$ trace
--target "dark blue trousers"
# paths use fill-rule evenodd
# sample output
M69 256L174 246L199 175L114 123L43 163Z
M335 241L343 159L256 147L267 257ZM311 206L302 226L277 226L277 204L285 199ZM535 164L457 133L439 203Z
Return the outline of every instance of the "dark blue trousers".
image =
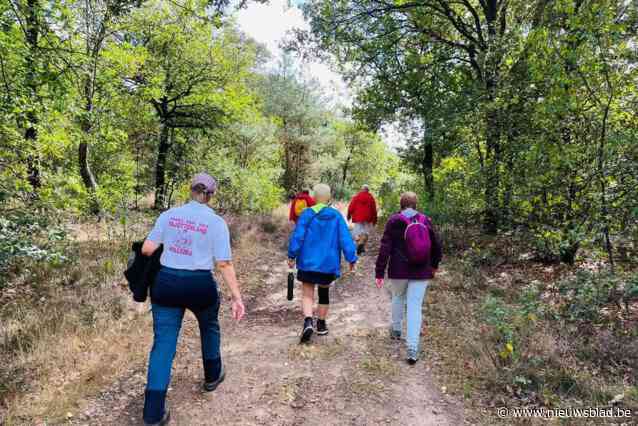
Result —
M220 340L220 329L218 320L219 298L217 287L210 271L187 271L162 267L151 292L154 338L153 346L150 354L143 416L145 423L155 423L160 421L165 411L165 399L170 380L173 360L176 352L177 342L185 310L189 308L195 315L199 324L205 380L210 382L218 379L221 369Z

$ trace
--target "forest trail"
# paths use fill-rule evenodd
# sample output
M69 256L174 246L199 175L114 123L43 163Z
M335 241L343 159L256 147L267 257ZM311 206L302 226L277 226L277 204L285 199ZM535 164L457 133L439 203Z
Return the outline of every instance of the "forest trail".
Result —
M199 336L195 319L189 312L185 317L178 347L168 399L173 425L367 425L380 424L405 425L458 425L463 423L462 403L440 392L433 382L428 361L425 357L413 367L404 362L404 344L388 339L389 298L387 290L379 290L373 285L374 255L379 247L376 236L354 273L343 276L331 292L331 311L328 321L330 334L324 337L314 336L311 345L298 345L301 320L298 284L294 301L288 302L285 297L285 253L280 249L261 254L265 263L252 267L267 273L266 285L259 286L261 293L253 297L244 320L236 324L230 317L228 308L223 306L221 314L222 336L222 353L227 374L225 381L215 392L208 394L201 392L202 373ZM75 417L72 424L128 425L141 424L146 365L141 365L90 401L82 417Z

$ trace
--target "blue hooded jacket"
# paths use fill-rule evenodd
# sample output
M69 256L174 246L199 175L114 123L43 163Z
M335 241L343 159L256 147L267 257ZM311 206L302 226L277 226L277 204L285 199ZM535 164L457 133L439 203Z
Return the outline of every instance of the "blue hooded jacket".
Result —
M288 249L288 257L296 260L298 270L326 273L340 277L341 257L342 251L347 262L352 263L357 262L356 248L344 218L339 211L331 207L324 206L317 214L316 208L321 206L317 206L303 210L297 225L290 237Z

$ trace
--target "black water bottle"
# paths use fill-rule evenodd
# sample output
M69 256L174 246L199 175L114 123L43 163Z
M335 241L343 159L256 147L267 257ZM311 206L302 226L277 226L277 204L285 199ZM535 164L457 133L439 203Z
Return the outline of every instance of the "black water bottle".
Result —
M294 271L293 269L289 269L288 274L288 281L287 296L287 300L291 301L292 299L293 301L294 280L295 279L294 275Z

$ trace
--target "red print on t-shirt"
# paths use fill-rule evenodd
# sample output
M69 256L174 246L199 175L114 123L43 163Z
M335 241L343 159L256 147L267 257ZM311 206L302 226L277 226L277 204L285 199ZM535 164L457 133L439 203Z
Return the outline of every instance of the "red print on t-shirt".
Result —
M182 255L192 256L193 234L199 233L205 236L208 231L208 225L204 223L197 223L192 220L179 217L170 217L168 226L177 230L177 234L173 240L168 243L168 248L171 252Z

